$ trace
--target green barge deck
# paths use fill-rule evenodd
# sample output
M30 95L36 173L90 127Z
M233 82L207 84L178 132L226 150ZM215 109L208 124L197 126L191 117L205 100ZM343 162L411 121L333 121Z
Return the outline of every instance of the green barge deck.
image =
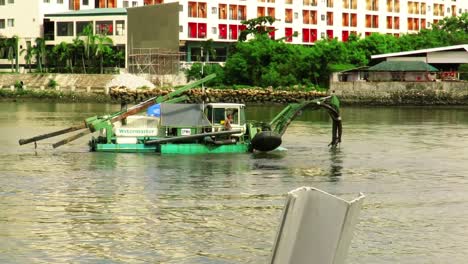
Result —
M101 152L138 153L149 153L172 154L204 154L217 153L215 154L224 153L245 153L249 151L249 147L248 144L242 143L227 145L212 145L202 144L189 143L185 144L164 144L156 145L134 144L96 144L96 151Z

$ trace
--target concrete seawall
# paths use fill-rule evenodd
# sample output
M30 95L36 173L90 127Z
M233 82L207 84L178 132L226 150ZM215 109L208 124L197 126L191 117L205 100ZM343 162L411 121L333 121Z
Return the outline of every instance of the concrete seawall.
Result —
M106 84L110 82L117 75L97 74L0 74L0 88L5 89L14 89L15 83L21 81L24 89L44 90L46 89L50 90L84 92L104 93L108 93L105 88ZM52 88L49 85L50 80L54 80L56 82L56 86Z
M330 91L334 91L339 97L344 104L375 105L468 105L468 82L332 82L330 86Z

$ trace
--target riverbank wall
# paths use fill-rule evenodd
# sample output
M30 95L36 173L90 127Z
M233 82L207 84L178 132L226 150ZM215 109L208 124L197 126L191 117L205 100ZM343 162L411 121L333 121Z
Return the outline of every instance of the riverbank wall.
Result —
M183 95L189 96L187 102L192 103L202 103L200 102L211 103L221 102L228 103L274 103L283 104L308 100L317 99L315 98L326 96L327 92L315 91L295 91L275 90L271 88L262 88L254 89L250 88L246 89L215 89L207 88L204 92L199 88L184 92ZM175 89L161 89L157 88L151 89L143 89L131 90L123 88L114 88L110 90L110 95L113 100L134 103L143 101L156 96L165 95L174 90Z
M0 74L0 97L7 100L26 99L52 100L66 102L72 101L93 102L117 102L124 101L130 103L137 103L152 97L167 94L175 88L157 88L131 89L121 86L114 86L115 80L123 77L122 75L80 74ZM468 105L468 82L363 82L332 82L328 93L334 92L345 105ZM193 89L185 93L189 98L189 102L221 102L244 103L275 103L284 104L304 100L308 100L327 95L327 92L311 91L304 91L300 89L280 90L269 88L225 89L213 89L207 88L204 95L200 89ZM130 76L130 83L135 84L134 79L137 83L144 84L148 79L144 77ZM17 82L23 82L22 88L18 88Z
M361 82L332 82L330 86L330 92L334 92L340 99L343 104L352 105L468 105L468 82L367 82L363 81Z

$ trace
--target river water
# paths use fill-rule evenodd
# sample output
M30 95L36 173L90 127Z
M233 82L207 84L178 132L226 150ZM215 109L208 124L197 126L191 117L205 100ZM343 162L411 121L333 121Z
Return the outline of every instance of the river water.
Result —
M468 107L343 108L344 131L342 146L334 152L326 147L331 138L331 126L326 113L307 111L290 126L283 139L283 145L288 151L269 154L202 155L188 156L162 156L150 154L109 154L88 152L86 137L54 150L50 145L59 139L49 139L38 144L35 150L33 145L19 146L17 140L78 124L86 117L118 110L118 105L98 104L12 103L2 102L0 109L0 263L267 263L287 192L301 186L312 186L350 200L362 192L367 195L348 255L348 263L466 263L468 250ZM268 120L282 108L278 106L252 106L247 109L247 119Z

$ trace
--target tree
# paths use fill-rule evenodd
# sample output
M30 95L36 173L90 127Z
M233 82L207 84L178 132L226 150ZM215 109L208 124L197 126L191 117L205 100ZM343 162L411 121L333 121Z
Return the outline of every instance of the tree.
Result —
M15 55L14 41L11 40L13 39L8 39L7 44L7 58L9 62L10 60L11 66L11 72L14 72L14 60L16 56Z
M26 48L21 50L20 54L23 55L21 54L25 53L24 58L27 64L28 64L29 71L31 74L31 61L33 57L34 53L34 51L30 43L28 41L26 47Z
M95 51L96 43L95 45L96 37L93 33L93 28L91 23L84 27L84 28L81 34L79 34L80 38L84 38L83 43L84 51L84 55L88 61L89 62L94 57Z
M69 68L73 74L72 57L73 52L71 44L67 43L63 41L58 45L57 45L53 48L53 52L54 52L58 60L58 62L62 63L65 69Z
M100 73L103 74L103 66L104 54L108 52L111 52L111 48L108 46L113 44L113 43L112 39L105 35L95 35L96 45L95 52L95 56L99 58L100 60Z
M19 37L15 35L14 36L10 38L10 42L11 50L12 50L15 62L15 70L17 74L19 71Z
M45 40L42 38L39 37L35 39L35 47L33 47L33 54L35 54L39 72L43 73L43 65L45 61L46 51Z
M263 17L259 17L252 19L244 21L241 21L241 24L245 25L246 29L241 31L241 32L239 36L239 42L243 42L247 40L248 35L253 34L254 36L261 35L266 35L275 30L271 29L270 29L266 26L267 24L272 25L276 19L270 16L261 16Z
M212 39L208 39L207 41L202 42L201 47L201 51L205 54L201 54L201 57L205 56L205 62L209 62L210 60L210 55L214 60L216 57L216 50L213 45L213 41Z
M72 43L74 54L75 60L75 64L76 64L78 60L77 57L78 56L81 58L83 73L86 73L85 58L85 48L84 41L77 36L74 40L73 38L73 43Z

